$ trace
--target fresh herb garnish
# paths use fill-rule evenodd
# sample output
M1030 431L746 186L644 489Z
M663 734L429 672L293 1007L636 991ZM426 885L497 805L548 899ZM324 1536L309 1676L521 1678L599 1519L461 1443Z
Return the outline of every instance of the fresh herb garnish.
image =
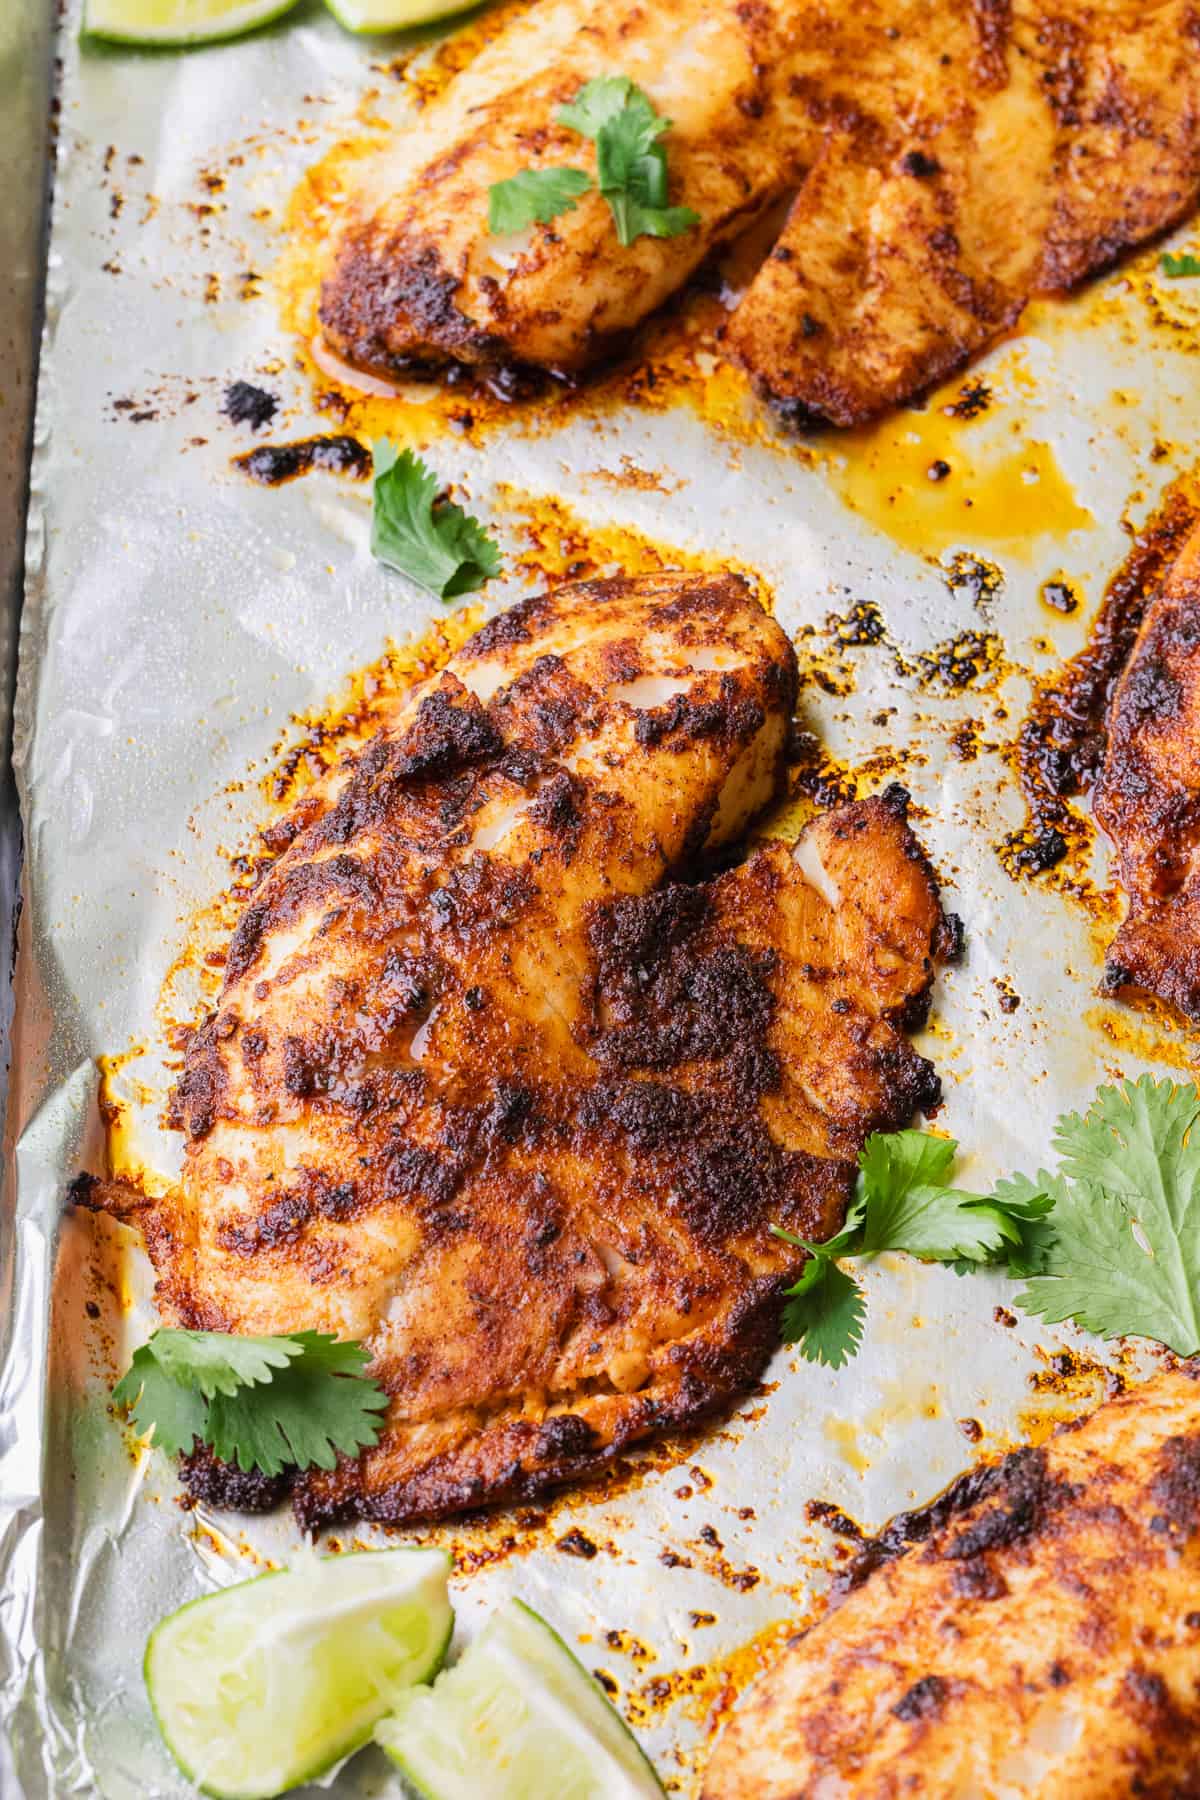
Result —
M837 1265L836 1260L812 1247L813 1252L796 1284L785 1291L789 1298L782 1317L781 1330L785 1342L797 1344L806 1359L837 1369L852 1358L860 1348L867 1302L860 1284ZM801 1245L802 1240L790 1237L788 1241Z
M1101 1337L1140 1336L1155 1340L1184 1356L1200 1350L1200 1104L1200 1095L1194 1083L1180 1086L1145 1075L1137 1081L1100 1089L1086 1115L1070 1114L1060 1120L1053 1140L1062 1160L1057 1175L1037 1178L1054 1199L1053 1236L1042 1270L1033 1274L1016 1304L1051 1323L1070 1319Z
M646 95L628 77L616 75L593 78L581 88L573 101L559 108L557 115L558 122L591 140L596 140L604 127L614 121L629 104L631 95L636 94L653 115L653 106Z
M838 1257L871 1257L886 1251L905 1251L924 1260L950 1263L961 1269L1004 1263L1023 1275L1042 1265L1044 1220L1054 1202L1042 1190L1020 1180L1001 1184L992 1196L975 1195L948 1185L958 1146L951 1140L912 1130L870 1136L860 1155L858 1185L841 1233L818 1245L773 1226L773 1234L809 1252L810 1258L788 1296L781 1323L784 1341L797 1344L805 1358L839 1368L859 1350L866 1304L859 1284L835 1264Z
M566 167L522 171L507 180L492 185L488 193L488 224L491 235L503 235L516 232L535 222L548 223L560 214L574 209L578 197L592 190L593 180L585 171Z
M1160 265L1164 274L1169 278L1200 277L1200 258L1189 252L1174 254L1165 251L1160 258Z
M666 239L683 234L698 222L699 215L690 208L667 205L668 177L666 149L661 141L672 122L658 115L647 95L625 77L609 78L587 84L570 107L560 109L559 119L594 138L596 145L598 185L611 210L620 243L626 247L642 234Z
M643 235L668 238L683 234L698 222L700 215L688 207L668 205L667 151L662 141L672 122L657 114L647 94L626 76L603 76L588 82L570 103L558 109L558 122L596 143L597 187L609 205L621 244L626 247ZM518 230L536 221L547 223L564 211L572 210L579 196L593 188L590 177L575 168L525 171L489 189L489 230L495 234Z
M500 551L477 520L449 501L438 502L438 477L409 449L398 455L386 439L374 443L374 475L371 548L374 557L446 600L474 590L501 571Z
M1015 1304L1049 1323L1071 1321L1103 1338L1138 1336L1157 1341L1183 1356L1200 1350L1200 1089L1147 1076L1100 1088L1086 1114L1066 1114L1057 1124L1053 1143L1061 1158L1057 1172L1005 1178L988 1197L973 1195L948 1185L957 1145L916 1131L872 1135L861 1154L858 1185L841 1234L817 1245L772 1226L773 1233L811 1256L788 1296L782 1319L783 1339L798 1344L804 1357L840 1368L860 1346L865 1305L861 1288L834 1260L899 1250L967 1272L991 1265L1027 1281Z
M274 1476L287 1467L333 1469L339 1451L352 1455L378 1441L388 1400L382 1387L362 1375L371 1355L359 1344L313 1331L262 1337L160 1328L133 1355L131 1366L112 1391L117 1405L128 1406L139 1434L150 1434L168 1456L192 1450L196 1440L209 1445L221 1460Z

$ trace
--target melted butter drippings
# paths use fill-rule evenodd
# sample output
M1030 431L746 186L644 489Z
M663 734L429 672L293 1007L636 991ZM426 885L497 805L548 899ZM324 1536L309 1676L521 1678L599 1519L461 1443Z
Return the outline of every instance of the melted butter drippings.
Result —
M135 1107L151 1107L160 1099L155 1090L129 1072L147 1053L147 1044L136 1040L122 1053L98 1056L96 1060L99 1079L98 1108L104 1132L106 1176L143 1186L147 1193L162 1193L166 1180L145 1163Z
M1078 501L1049 444L1026 435L1019 425L999 434L991 419L974 426L948 415L935 403L925 412L906 411L832 440L823 462L826 478L846 505L903 547L921 554L984 546L1018 554L1049 534L1058 539L1094 524L1093 515Z

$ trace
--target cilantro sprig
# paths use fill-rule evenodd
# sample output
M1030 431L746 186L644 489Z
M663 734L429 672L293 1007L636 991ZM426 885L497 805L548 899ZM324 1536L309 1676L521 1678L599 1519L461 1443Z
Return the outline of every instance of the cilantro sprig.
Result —
M1103 1338L1145 1336L1184 1356L1200 1352L1200 1096L1197 1086L1147 1076L1099 1088L1087 1112L1060 1118L1052 1141L1060 1159L1057 1171L1005 1177L987 1197L956 1189L949 1181L958 1145L916 1130L872 1135L861 1154L857 1188L841 1233L819 1245L772 1226L774 1234L809 1254L799 1278L786 1292L781 1334L809 1360L839 1368L860 1348L865 1314L864 1290L838 1259L867 1258L889 1249L948 1264L962 1274L991 1265L1026 1281L1015 1304L1051 1324L1069 1320Z
M440 484L437 475L409 449L398 454L386 438L373 444L374 471L371 549L376 559L410 577L422 587L446 600L474 590L501 571L502 561L499 549L477 520L454 503L438 499Z
M128 1408L139 1434L148 1434L169 1456L192 1450L197 1441L209 1445L221 1460L274 1476L288 1467L334 1469L338 1452L354 1455L378 1441L388 1400L383 1388L362 1374L371 1357L362 1345L310 1330L286 1336L254 1336L160 1328L134 1353L130 1368L113 1389L114 1402Z
M669 182L666 146L662 142L672 123L657 113L648 95L625 75L594 77L557 114L558 123L596 143L596 187L608 204L621 245L627 247L642 235L669 239L689 231L700 219L692 208L668 205ZM591 177L579 169L566 167L524 171L489 188L489 231L496 235L514 232L535 222L546 223L574 208L580 196L594 189Z
M840 1368L860 1347L866 1304L860 1284L838 1266L838 1258L872 1258L886 1251L905 1251L923 1260L950 1263L961 1269L1005 1263L1025 1274L1041 1264L1043 1221L1054 1202L1040 1190L1018 1182L1003 1184L989 1197L954 1188L948 1181L958 1150L956 1141L913 1130L870 1136L860 1155L857 1187L843 1229L836 1237L817 1245L773 1225L772 1234L808 1252L809 1258L796 1284L786 1291L781 1334L809 1360Z
M1200 257L1190 252L1175 253L1163 252L1160 258L1160 266L1166 276L1173 279L1200 276Z
M1200 1094L1194 1084L1179 1085L1144 1075L1137 1081L1100 1089L1085 1115L1070 1113L1060 1120L1053 1140L1061 1160L1057 1173L1037 1177L1053 1200L1053 1238L1043 1265L1017 1297L1017 1305L1051 1323L1070 1319L1102 1337L1140 1336L1155 1340L1184 1356L1200 1351L1200 1110Z
M693 209L667 205L668 175L666 149L661 140L671 128L671 121L657 114L649 97L625 76L600 77L586 84L573 102L559 110L558 121L596 143L598 188L610 206L620 243L626 247L642 235L668 238L683 234L698 222L699 216Z

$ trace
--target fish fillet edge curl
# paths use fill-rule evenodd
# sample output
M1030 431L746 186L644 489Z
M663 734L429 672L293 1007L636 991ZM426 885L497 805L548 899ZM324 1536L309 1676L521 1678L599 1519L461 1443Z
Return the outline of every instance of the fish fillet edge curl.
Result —
M163 1319L195 1328L266 1334L313 1328L364 1341L391 1402L381 1443L358 1459L296 1480L293 1503L306 1526L351 1516L399 1523L532 1496L602 1469L624 1446L714 1412L759 1375L777 1340L778 1292L800 1261L769 1224L820 1239L839 1227L864 1137L935 1103L938 1081L903 1033L923 1015L937 959L953 941L898 789L815 818L796 846L767 840L730 869L696 880L697 864L738 840L778 789L796 697L796 666L790 642L737 576L664 574L567 586L501 613L391 715L375 739L273 833L286 846L247 903L227 948L221 1003L191 1039L173 1105L188 1139L180 1188L133 1210L155 1264ZM189 1466L194 1490L226 1505L270 1505L282 1491L197 1454Z
M810 1630L792 1642L743 1699L716 1746L703 1786L703 1800L797 1800L852 1795L855 1800L1002 1800L1036 1794L1040 1800L1197 1800L1200 1777L1200 1364L1163 1372L1059 1431L1052 1441L972 1470L926 1511L900 1516L860 1561L861 1582Z
M1114 843L1118 876L1128 899L1128 911L1106 957L1104 985L1107 992L1137 991L1161 996L1193 1019L1200 1018L1200 525L1198 521L1151 597L1128 661L1115 688L1106 723L1107 745L1094 799L1095 815Z

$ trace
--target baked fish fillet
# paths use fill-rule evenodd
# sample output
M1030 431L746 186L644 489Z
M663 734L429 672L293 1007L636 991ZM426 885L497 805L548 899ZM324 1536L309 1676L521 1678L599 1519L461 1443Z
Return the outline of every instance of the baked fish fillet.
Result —
M795 196L786 225L729 320L727 344L766 397L796 415L851 425L927 387L1014 323L1032 293L1066 289L1184 216L1200 196L1200 32L1194 0L852 0L676 0L653 8L637 0L538 0L489 46L389 155L372 165L333 249L320 305L324 337L343 358L382 376L454 362L494 370L535 367L572 375L613 350L713 253L779 200ZM670 202L693 208L700 221L683 235L619 245L605 200L592 191L571 211L510 238L488 235L488 188L526 169L594 166L594 146L558 123L557 112L592 77L628 75L669 119Z
M905 822L902 792L820 816L794 849L774 842L703 885L671 879L738 834L777 789L797 684L792 646L738 578L667 575L565 587L499 615L392 717L325 795L300 802L284 850L247 906L229 945L220 1008L191 1039L175 1103L189 1139L180 1191L135 1210L158 1271L161 1313L174 1324L255 1334L316 1328L365 1341L392 1402L382 1442L358 1462L300 1480L294 1503L308 1525L347 1515L397 1521L533 1494L597 1468L632 1439L702 1416L757 1376L775 1344L778 1289L796 1254L768 1234L772 1220L816 1238L838 1227L865 1133L899 1124L937 1097L937 1079L900 1030L919 1013L947 935L934 880ZM209 1497L244 1504L278 1497L200 1459L193 1470Z
M1104 985L1111 991L1136 990L1159 995L1193 1017L1200 1017L1200 792L1200 525L1196 526L1153 595L1109 708L1105 755L1094 798L1094 811L1115 845L1117 874L1128 899L1128 913L1107 954Z
M1161 1374L1064 1429L1042 1449L1025 1449L966 1475L924 1514L903 1515L880 1540L873 1571L832 1613L786 1648L731 1719L706 1772L703 1800L1107 1800L1195 1800L1200 1794L1200 1366Z

